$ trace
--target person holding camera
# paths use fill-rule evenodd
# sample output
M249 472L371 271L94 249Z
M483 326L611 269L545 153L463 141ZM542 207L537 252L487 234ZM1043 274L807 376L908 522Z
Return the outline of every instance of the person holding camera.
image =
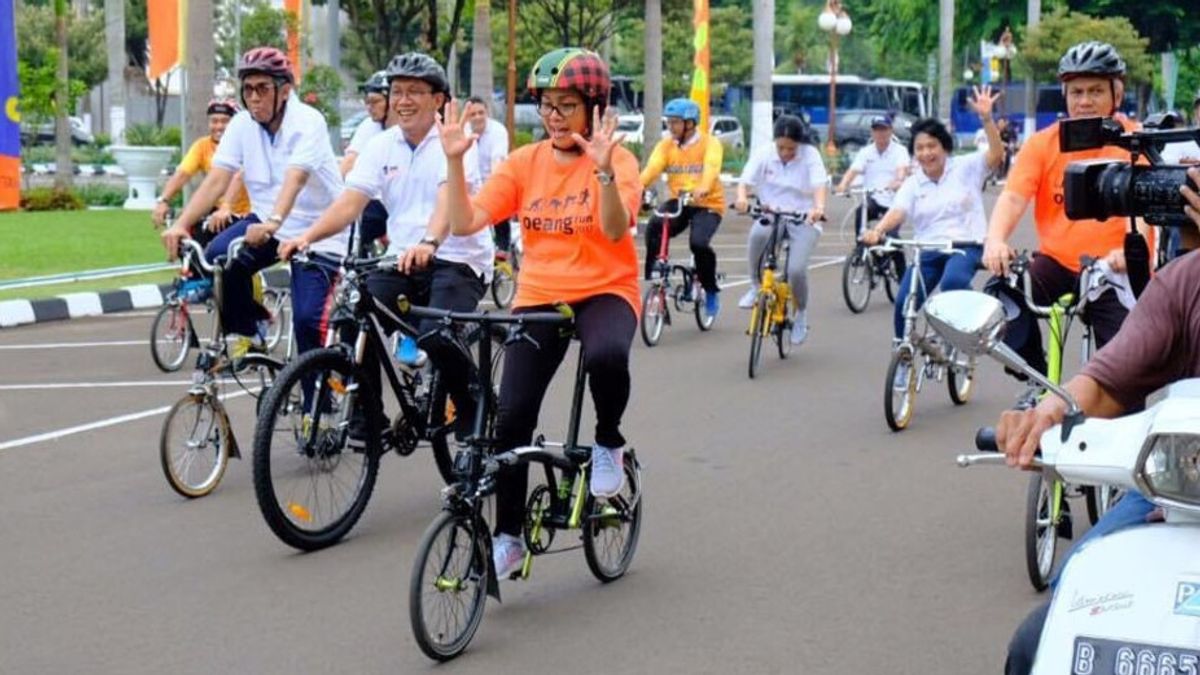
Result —
M1034 302L1046 306L1059 297L1078 288L1082 255L1103 260L1114 273L1125 273L1124 238L1129 222L1120 216L1106 220L1068 220L1065 209L1064 176L1068 162L1103 158L1129 161L1128 151L1111 147L1068 153L1059 151L1060 126L1059 122L1031 136L1017 154L1005 187L993 210L984 247L983 264L993 275L1004 275L1016 253L1007 243L1032 200L1040 250L1029 266ZM1093 41L1071 46L1059 62L1058 75L1066 101L1068 119L1111 115L1129 132L1135 128L1133 123L1116 112L1124 96L1126 64L1112 45ZM1084 318L1093 326L1098 348L1113 339L1129 311L1111 289L1089 303ZM1030 365L1044 373L1046 366L1038 323L1023 307L1022 316L1014 319L1028 325L1028 330L1007 330L1006 340Z

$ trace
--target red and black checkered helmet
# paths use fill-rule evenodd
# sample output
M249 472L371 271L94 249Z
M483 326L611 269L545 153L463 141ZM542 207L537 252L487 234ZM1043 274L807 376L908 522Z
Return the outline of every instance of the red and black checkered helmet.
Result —
M588 101L594 104L606 104L611 90L611 79L608 66L597 53L578 48L561 48L543 55L535 64L528 78L527 86L535 97L539 97L542 90L553 88L575 89Z
M281 50L271 47L257 47L247 51L240 59L237 68L237 75L239 79L243 79L248 75L257 73L294 83L294 79L291 62Z

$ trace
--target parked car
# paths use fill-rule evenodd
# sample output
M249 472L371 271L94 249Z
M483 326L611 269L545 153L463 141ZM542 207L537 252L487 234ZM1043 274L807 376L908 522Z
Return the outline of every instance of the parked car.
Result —
M21 139L23 143L30 144L41 142L55 142L55 123L52 121L41 124L35 128L25 127L21 129ZM95 143L95 138L82 119L78 117L68 117L72 141L76 145L86 145Z
M724 115L712 115L709 121L710 133L718 138L727 148L742 149L745 145L744 133L740 121L736 117ZM642 114L625 114L618 117L617 132L625 134L623 142L633 144L643 144L644 130L644 120ZM669 134L665 118L663 118L660 138L666 138Z

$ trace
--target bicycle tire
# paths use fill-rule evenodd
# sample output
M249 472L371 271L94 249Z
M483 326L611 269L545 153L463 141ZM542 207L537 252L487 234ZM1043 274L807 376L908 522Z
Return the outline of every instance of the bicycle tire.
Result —
M172 301L160 308L152 322L150 333L150 349L153 362L163 372L175 372L180 369L194 343L194 328L189 317L181 307L182 301ZM176 346L170 352L163 353L164 343ZM159 340L160 330L167 331L168 340ZM167 320L167 326L161 325Z
M324 401L328 400L329 413L336 416L346 401L329 400L351 391L344 383L348 380L359 383L361 396L371 396L361 388L364 383L353 364L336 347L309 351L283 369L265 397L255 430L253 457L253 474L256 496L260 510L270 529L283 542L299 550L312 551L334 545L349 532L361 516L370 498L377 476L380 452L378 431L381 427L373 406L363 406L369 432L363 450L353 450L345 446L343 433L337 426L323 427L321 418L304 422L302 388L305 380L321 384L312 394L314 409L325 407ZM336 512L313 527L307 525L315 520L313 513L321 510L321 499L326 492L335 500L348 484L353 491ZM349 464L348 480L333 480L319 486L317 481L338 471L346 458L359 458ZM301 495L276 484L286 477L296 477Z
M263 300L262 304L269 312L269 326L265 337L264 344L268 353L273 352L282 340L285 330L290 293L272 288L266 288L263 292Z
M653 347L657 345L662 335L665 323L665 314L668 310L666 304L665 289L659 281L650 285L643 294L642 305L642 315L640 321L640 330L643 340L647 347Z
M206 394L188 394L176 402L168 412L160 432L160 462L164 475L172 489L182 496L192 499L209 495L219 484L227 467L233 438L228 419L220 403ZM181 429L188 432L183 446L186 460L177 461L173 450L179 449L172 432ZM198 480L193 480L190 469L195 461L204 459L211 454L211 465L198 476ZM179 429L175 427L177 423L183 426Z
M899 286L902 280L895 278L894 272L884 275L883 283L886 296L891 304L895 305L896 297L896 290Z
M698 282L694 282L693 291L693 296L696 300L693 304L693 311L697 325L700 331L705 332L710 331L715 322L715 315L708 314L707 309L707 293Z
M951 363L947 367L947 385L950 398L955 405L963 405L969 402L973 395L975 379L974 377L975 365L972 357L964 367L958 367L954 365L956 357L952 351L950 359Z
M489 534L468 516L442 511L429 526L422 537L410 577L409 596L409 618L414 637L422 652L432 659L439 661L448 661L458 656L467 648L483 618L491 572L490 543L485 539ZM426 616L426 599L446 600L448 594L468 593L465 622L448 640L431 626ZM446 579L446 573L457 559L453 556L461 547L455 545L459 529L467 534L469 547L462 565L455 566L458 574ZM440 552L435 549L444 532L449 534L448 550ZM433 579L427 579L427 571L434 571ZM454 612L454 618L462 618L462 613ZM427 570L431 561L435 564L432 570Z
M1053 569L1057 546L1057 527L1051 520L1052 484L1046 482L1041 472L1031 474L1026 499L1025 530L1024 542L1027 573L1031 584L1036 591L1041 592L1047 588Z
M493 300L498 308L506 309L511 305L516 293L516 279L512 265L508 263L495 265L493 279L490 286L490 290Z
M764 338L765 326L769 320L769 298L761 293L753 310L754 314L750 330L751 344L748 368L749 379L754 379L761 362L762 343Z
M916 383L918 378L917 367L911 351L904 349L898 349L893 352L887 371L885 382L884 404L885 420L892 431L901 431L907 428L910 423L915 408L916 390ZM901 363L908 363L908 386L901 392L899 401L895 400L898 393L894 386L896 372Z
M624 465L625 481L618 496L603 499L589 498L589 515L583 526L583 545L586 562L592 574L603 583L609 583L622 577L627 571L636 552L642 519L642 497L640 481L640 467L634 454L630 451L625 458ZM614 530L628 530L619 540L606 538ZM611 563L605 559L607 553L616 553Z
M842 294L845 303L852 313L858 314L863 312L869 304L871 294L874 284L874 273L872 267L861 252L862 247L856 247L854 251L845 258L842 270ZM855 294L856 289L862 298Z
M793 320L792 302L788 301L785 313L786 318L781 322L776 324L772 331L778 354L781 359L786 360L790 354L792 347L791 336L794 329Z

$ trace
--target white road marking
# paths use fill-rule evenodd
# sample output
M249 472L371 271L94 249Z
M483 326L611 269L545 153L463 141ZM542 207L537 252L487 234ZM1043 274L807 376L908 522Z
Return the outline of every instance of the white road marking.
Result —
M100 420L93 422L16 439L0 443L0 451L52 440L93 430L122 424L166 413L172 407L168 405ZM223 397L222 400L227 400L249 394L243 391L233 393Z
M121 388L152 387L186 387L192 384L192 380L164 380L162 381L129 381L107 382L81 382L0 384L0 391L54 390L59 389ZM220 381L220 384L237 384L236 380L226 379Z
M140 340L125 340L105 341L87 342L26 344L0 345L0 350L21 350L44 349L60 349L106 347L127 346L145 346L149 343L147 339Z

